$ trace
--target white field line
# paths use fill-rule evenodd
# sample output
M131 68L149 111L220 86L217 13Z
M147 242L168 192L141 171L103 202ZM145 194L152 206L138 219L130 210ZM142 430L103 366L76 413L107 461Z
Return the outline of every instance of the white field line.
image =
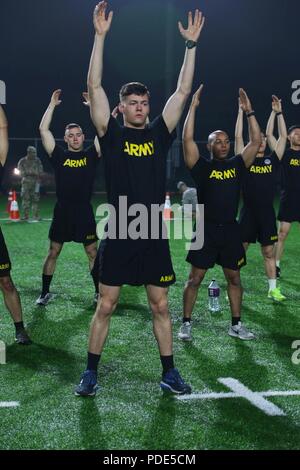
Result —
M21 404L20 403L15 401L9 402L1 402L0 400L0 408L8 408L17 407Z
M232 392L210 393L196 393L188 395L178 396L176 398L181 401L186 401L198 399L202 400L207 399L243 398L247 400L269 416L284 416L285 414L281 409L263 397L282 396L300 396L300 390L288 391L276 391L254 392L252 391L237 380L233 378L219 378L218 381L232 390Z

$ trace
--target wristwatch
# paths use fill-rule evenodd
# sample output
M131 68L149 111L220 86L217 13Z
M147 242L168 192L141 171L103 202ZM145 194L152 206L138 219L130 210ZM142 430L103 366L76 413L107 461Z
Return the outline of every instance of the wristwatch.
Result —
M196 48L197 42L192 40L187 40L185 43L187 48L190 49L194 48L195 46Z

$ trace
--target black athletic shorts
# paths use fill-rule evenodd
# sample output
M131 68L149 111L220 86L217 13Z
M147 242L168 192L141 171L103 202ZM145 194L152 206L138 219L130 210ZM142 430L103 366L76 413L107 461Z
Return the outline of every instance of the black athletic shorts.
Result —
M286 196L281 198L280 201L278 216L277 218L279 221L292 223L296 221L300 223L300 200L298 195L294 195L293 197L291 196Z
M176 279L172 264L169 247L169 243L167 239L155 240L130 240L132 239L121 240L103 239L100 244L92 273L93 277L103 284L111 286L134 285L132 286L151 285L162 287L167 287L175 283Z
M201 269L208 269L213 267L216 263L225 268L233 270L238 270L246 265L246 257L241 238L240 228L237 222L235 222L228 224L217 224L205 221L204 226L204 244L201 250L190 250L186 259L192 266Z
M239 223L241 228L242 242L255 243L258 241L263 246L269 246L275 244L278 240L276 220L276 215L273 206L264 208L250 208L244 206L241 210L239 218Z
M5 277L10 275L11 265L11 264L7 248L2 232L1 227L0 230L0 277Z
M87 246L97 241L95 218L91 204L87 203L83 204L74 204L70 205L57 202L54 211L52 223L49 232L49 239L54 242L61 243L73 241L75 242L82 243Z

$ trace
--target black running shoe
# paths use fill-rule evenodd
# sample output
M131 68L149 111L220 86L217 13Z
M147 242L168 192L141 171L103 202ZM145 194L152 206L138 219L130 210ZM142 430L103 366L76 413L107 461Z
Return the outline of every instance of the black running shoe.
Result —
M28 345L32 344L32 342L27 333L25 329L22 329L17 332L16 331L15 340L18 344L24 345Z

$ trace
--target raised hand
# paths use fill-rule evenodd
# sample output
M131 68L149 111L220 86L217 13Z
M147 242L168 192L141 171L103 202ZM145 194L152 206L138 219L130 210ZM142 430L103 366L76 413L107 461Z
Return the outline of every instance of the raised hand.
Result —
M117 118L117 117L119 114L119 105L115 106L115 107L111 113L112 117Z
M200 104L200 99L203 87L203 84L201 84L197 91L194 94L192 100L192 106L198 107Z
M102 1L96 5L94 12L93 21L96 33L99 35L106 35L110 28L113 16L113 12L111 10L109 13L107 19L106 16L107 3L106 1Z
M88 107L90 107L90 103L89 96L88 92L83 92L82 95L84 99L83 104Z
M281 99L279 99L276 95L272 95L272 109L275 113L279 113L282 112L282 106Z
M60 89L54 91L51 97L51 105L55 106L55 107L61 104L60 96L62 92L62 90Z
M239 100L240 106L246 114L252 112L252 106L250 101L244 89L240 88L239 91Z
M181 34L185 40L191 40L197 42L205 22L205 17L203 17L202 12L201 12L197 9L196 8L194 16L194 20L193 17L192 12L188 12L188 25L187 29L184 29L181 22L179 20L178 24L179 30Z

